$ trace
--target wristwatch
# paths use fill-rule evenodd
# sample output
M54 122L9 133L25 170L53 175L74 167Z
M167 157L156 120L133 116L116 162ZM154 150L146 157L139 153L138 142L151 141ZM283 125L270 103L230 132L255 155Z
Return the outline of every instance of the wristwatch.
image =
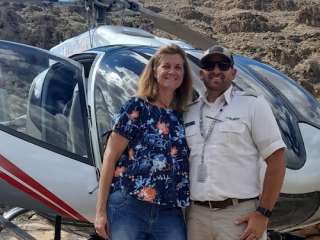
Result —
M273 212L268 209L264 208L260 206L258 206L256 210L256 211L260 213L264 216L268 218L270 218L270 217L272 213Z

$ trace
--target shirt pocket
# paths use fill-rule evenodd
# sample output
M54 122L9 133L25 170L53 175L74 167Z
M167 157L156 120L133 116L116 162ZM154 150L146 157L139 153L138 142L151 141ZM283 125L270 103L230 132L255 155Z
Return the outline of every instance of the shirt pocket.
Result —
M229 120L224 122L223 122L219 124L218 129L219 132L225 133L236 134L240 134L244 132L246 127L245 123L244 123L240 120Z
M214 137L216 143L220 145L221 144L224 146L237 145L241 145L246 134L246 129L247 127L245 123L240 120L227 120L227 121L219 123L218 127L217 125L217 130L215 138Z
M189 147L192 147L192 144L196 143L196 140L200 137L198 136L197 136L199 132L199 127L197 122L195 121L191 121L184 124L185 129L186 139Z
M195 120L191 120L193 121L190 121L184 124L185 132L187 137L192 136L196 134L196 125L197 125Z

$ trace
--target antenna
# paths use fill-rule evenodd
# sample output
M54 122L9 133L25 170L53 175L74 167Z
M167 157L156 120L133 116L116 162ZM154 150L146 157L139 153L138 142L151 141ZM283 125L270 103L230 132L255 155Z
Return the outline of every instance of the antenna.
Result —
M93 27L93 20L92 22L93 16L93 1L91 0L84 0L84 6L86 11L87 23L89 36L90 46L92 49L93 45L93 36L91 34L91 30ZM91 15L90 13L91 10Z
M112 0L94 0L95 17L96 25L98 25L105 24L106 20L106 13L111 10L112 6L116 1Z

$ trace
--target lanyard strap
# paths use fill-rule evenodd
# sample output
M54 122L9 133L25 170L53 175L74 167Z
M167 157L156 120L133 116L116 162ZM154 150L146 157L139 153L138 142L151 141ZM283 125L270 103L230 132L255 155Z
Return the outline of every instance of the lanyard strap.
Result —
M204 143L202 147L201 158L201 164L205 163L204 162L204 154L205 148L208 142L208 140L212 133L216 123L222 121L217 118L221 115L224 109L227 104L226 100L223 105L219 110L219 111L213 119L212 123L210 125L207 133L205 133L203 119L203 110L205 103L203 100L202 103L200 107L200 117L199 121L200 133L204 140ZM236 89L233 87L231 91L231 98L232 98Z
M222 114L224 108L226 104L226 103L220 108L218 114L214 117L216 118L212 118L213 121L211 123L208 130L207 134L205 134L203 119L203 110L205 103L203 102L200 107L200 119L199 123L200 127L200 133L203 138L204 138L204 142L206 143L213 131L214 127L216 123L222 121L217 118Z
M216 123L219 122L221 122L222 121L217 118L222 114L224 108L226 105L226 103L220 108L218 113L216 114L215 118L213 118L208 130L209 131L205 134L204 126L203 121L203 109L205 104L203 101L200 107L200 119L199 123L200 129L200 133L204 140L204 143L202 147L201 158L201 163L204 163L204 154L205 148L208 142L208 140L212 133Z
M199 123L200 127L200 133L201 135L204 139L205 144L206 144L210 136L211 135L215 125L217 122L221 122L222 121L217 118L222 114L223 110L227 104L226 100L223 105L219 110L219 111L213 119L212 123L211 124L207 133L206 135L205 132L203 122L203 110L205 103L203 100L202 103L200 107L200 119ZM234 94L235 90L236 91L235 87L232 87L230 97L232 98Z

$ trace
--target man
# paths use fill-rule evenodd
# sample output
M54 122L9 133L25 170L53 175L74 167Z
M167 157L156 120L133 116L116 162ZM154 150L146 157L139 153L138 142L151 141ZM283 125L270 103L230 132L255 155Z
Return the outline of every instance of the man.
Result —
M284 149L285 145L270 107L262 96L256 96L237 87L233 82L237 72L235 68L232 53L227 49L220 46L214 46L207 50L201 60L202 68L200 72L200 76L206 87L206 94L189 106L189 110L185 115L185 124L188 143L191 149L190 162L191 197L193 201L188 216L188 240L241 240L266 239L266 231L270 215L280 191L285 173ZM267 165L261 192L260 175L260 165L263 159Z

